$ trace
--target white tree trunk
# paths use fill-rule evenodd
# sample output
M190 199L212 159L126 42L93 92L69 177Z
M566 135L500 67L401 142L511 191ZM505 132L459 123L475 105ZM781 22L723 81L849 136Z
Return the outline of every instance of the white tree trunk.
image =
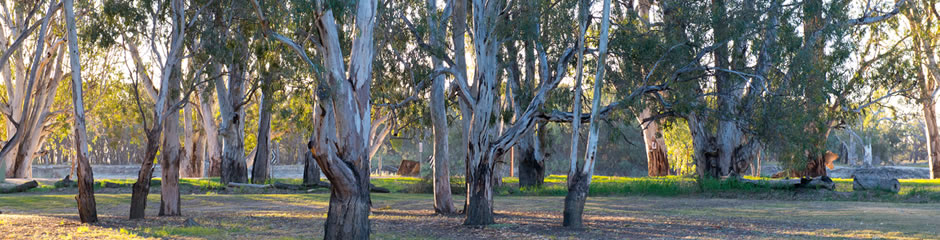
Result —
M84 110L81 67L77 33L73 8L73 0L65 0L66 21L68 26L68 41L70 60L70 66L72 73L72 89L74 117L74 127L73 125L76 152L77 178L79 193L76 197L80 220L84 223L90 223L97 222L96 202L94 196L94 181L93 172L88 159L88 149Z

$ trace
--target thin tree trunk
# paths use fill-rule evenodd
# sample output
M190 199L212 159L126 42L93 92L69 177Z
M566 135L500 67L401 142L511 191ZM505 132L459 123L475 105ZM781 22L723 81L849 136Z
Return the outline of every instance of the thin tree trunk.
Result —
M435 212L443 214L452 214L456 212L452 200L450 184L448 144L449 133L445 106L446 102L444 84L445 86L445 76L439 75L432 81L431 92L431 104L430 108L431 114L432 129L434 138L432 172L433 170L433 180L434 206ZM441 48L443 45L446 22L440 19L437 13L437 0L426 1L428 15L428 22L431 27L430 40L432 47ZM437 57L432 55L432 62L435 68L439 68L443 65L441 60Z
M88 148L83 99L82 84L81 67L74 11L73 10L73 0L64 0L66 15L66 19L68 27L68 39L70 59L70 64L72 72L72 78L74 121L74 133L77 168L77 179L79 192L76 198L79 216L82 223L90 223L97 222L97 218L96 203L94 195L94 181L93 172L88 160Z
M267 180L268 176L269 148L269 138L271 122L271 104L273 104L273 96L272 87L268 85L270 84L270 79L267 79L263 84L267 85L262 87L262 99L259 116L259 125L258 129L256 153L255 154L252 171L252 183L259 184L264 184Z
M183 124L183 129L184 133L183 137L185 141L183 148L183 153L180 157L180 177L193 178L201 177L202 169L200 166L201 160L197 154L197 146L196 142L199 141L200 136L194 132L193 123L193 117L192 106L188 103L184 105Z
M162 127L156 126L153 129L146 132L147 138L147 143L144 156L141 162L141 167L139 171L137 180L132 187L132 196L130 210L130 219L141 219L145 217L145 213L147 197L149 195L153 170L153 163L159 147L159 136L161 133Z
M565 204L563 216L563 226L570 227L579 228L583 226L583 210L589 190L590 183L593 175L597 154L597 147L599 128L598 120L600 105L600 101L602 97L602 84L604 80L608 41L609 37L609 24L610 0L604 0L603 11L599 49L599 55L597 67L597 71L594 84L594 91L592 103L592 111L589 124L589 130L587 146L586 145L584 162L581 168L570 170L575 173L573 179L569 178L568 191L565 200ZM573 118L575 122L580 122L580 118ZM576 85L580 90L580 83Z

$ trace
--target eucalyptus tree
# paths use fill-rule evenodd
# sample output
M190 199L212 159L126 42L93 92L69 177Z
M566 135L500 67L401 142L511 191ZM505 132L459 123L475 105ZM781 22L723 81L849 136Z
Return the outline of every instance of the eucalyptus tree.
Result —
M579 163L577 156L577 143L580 138L578 128L581 118L573 118L572 155L568 177L568 192L566 196L563 218L563 225L569 227L583 227L582 221L584 205L586 200L590 183L593 175L597 152L598 133L599 129L600 104L602 97L602 87L605 77L607 50L609 38L611 0L604 0L602 7L602 17L601 21L597 63L594 81L592 107L589 123L589 132L584 161ZM579 51L583 51L585 47L584 36L588 20L587 13L590 6L585 0L579 8L582 18ZM579 106L581 90L580 78L583 71L583 54L579 54L578 78L575 83L575 97L574 106ZM580 113L580 108L574 107L574 112Z
M65 0L64 4L67 26L67 30L70 60L70 66L72 74L72 89L74 117L74 140L76 152L76 164L79 193L76 197L80 220L84 223L88 223L97 222L97 217L96 204L94 196L94 183L93 172L88 159L88 139L85 122L85 115L82 90L82 79L78 40L76 25L76 19L73 7L75 1L71 0Z
M804 175L811 176L825 175L822 152L829 131L844 120L853 118L860 110L884 98L866 98L858 81L847 76L845 60L855 45L845 35L856 26L882 21L896 14L903 1L894 4L893 10L877 16L871 8L862 18L848 18L846 2L823 3L819 1L806 1L798 5L785 5L779 1L746 0L742 1L695 1L687 2L659 1L663 24L652 26L662 29L660 39L661 56L643 72L642 82L627 96L652 95L651 102L661 106L644 122L674 117L686 119L691 132L698 175L715 177L742 173L747 170L749 163L763 149L782 153L783 164L794 170L807 165L814 166ZM875 86L889 88L889 97L904 90L886 82L875 82ZM709 35L696 35L692 32L709 32ZM794 30L801 26L805 35ZM833 51L821 51L828 47ZM614 44L615 53L619 44Z
M50 1L47 8L42 1L36 2L13 2L12 9L7 9L7 4L2 4L5 10L2 16L5 29L0 32L0 40L3 56L0 60L7 96L0 105L0 109L7 121L7 133L12 134L0 153L0 158L3 162L0 167L5 169L4 175L21 178L30 178L32 173L31 169L33 157L48 131L44 131L44 127L53 119L50 107L53 102L58 84L65 76L62 69L65 48L63 44L65 40L60 31L56 32L51 30L61 24L56 16L62 6L62 2ZM34 36L35 45L23 46L30 36ZM23 55L31 50L25 47L32 47L33 55ZM32 59L31 63L25 60Z
M199 12L192 2L176 1L165 2L141 1L106 1L101 7L102 11L89 13L93 16L87 35L92 43L96 43L100 47L110 47L117 44L119 38L131 57L134 67L128 70L137 75L133 79L136 106L146 127L147 142L137 180L133 188L130 213L130 219L144 218L147 197L151 183L153 164L163 135L161 160L162 174L160 215L180 215L179 182L179 139L179 112L188 101L189 96L201 82L184 81L181 63L188 28L192 27ZM144 90L153 104L150 121L145 116L140 90ZM149 40L149 46L151 61L145 61L141 56L139 46L142 40ZM158 75L149 72L152 67ZM162 31L170 31L165 36ZM191 69L196 72L203 71Z
M443 58L449 67L435 69L435 72L445 72L454 77L460 98L469 111L469 134L468 155L466 160L468 193L465 209L466 218L464 225L484 225L493 223L492 199L493 195L493 176L496 160L508 151L527 131L531 131L539 120L537 116L550 91L555 88L564 76L569 61L574 54L571 48L564 50L557 61L556 70L551 74L544 46L537 47L540 57L542 76L552 76L543 79L539 90L532 98L521 117L515 119L514 123L502 133L497 136L491 135L492 122L495 101L498 91L500 70L497 59L504 39L512 28L506 18L499 15L506 6L504 1L472 1L472 28L475 69L473 85L469 86L464 76L460 71L462 67L450 58Z
M290 47L305 61L317 77L317 106L315 122L315 135L311 142L313 155L331 184L331 197L324 235L326 239L368 239L371 227L368 218L371 208L369 164L369 135L371 128L371 92L374 51L374 27L379 13L377 1L366 0L346 5L329 5L321 1L297 3L287 6L276 3L268 5L252 1L262 23L263 34ZM305 49L289 38L276 32L279 28L271 28L265 14L270 10L297 10L300 21L312 21L318 36L313 39L321 65L314 63L308 56ZM340 37L352 37L349 55L344 57ZM347 28L340 28L345 23L353 24ZM337 24L337 15L342 21ZM339 32L348 28L350 32ZM344 60L348 58L348 66Z
M935 48L939 33L935 29L940 21L936 15L930 14L923 14L929 11L935 11L937 1L929 0L914 1L903 11L911 36L911 48L914 53L913 60L919 92L917 99L921 102L927 135L926 139L930 172L930 178L935 179L940 178L940 130L937 125L936 102L936 95L940 81L940 68L937 63L938 53Z

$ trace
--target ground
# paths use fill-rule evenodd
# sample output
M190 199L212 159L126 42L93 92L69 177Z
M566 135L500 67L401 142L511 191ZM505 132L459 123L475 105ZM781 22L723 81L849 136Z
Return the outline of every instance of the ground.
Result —
M908 191L897 198L874 197L855 201L840 200L813 190L804 191L782 190L765 191L755 190L710 190L716 194L667 194L669 178L630 181L626 178L597 178L586 206L586 228L573 230L560 227L563 196L551 190L561 176L553 176L548 179L549 186L537 191L500 188L501 194L495 197L496 224L485 227L462 227L462 216L437 216L432 209L433 200L431 194L407 193L421 179L407 178L374 179L377 185L391 188L395 193L372 193L372 238L377 239L666 239L686 238L707 239L820 239L835 238L940 239L940 233L935 224L940 212L940 204L932 197L910 196L936 189L921 187L937 185L936 181L904 182ZM329 195L324 189L309 193L287 192L253 192L249 190L223 190L208 184L207 191L198 191L202 180L186 180L182 197L183 217L158 217L159 185L150 196L146 220L127 221L130 195L123 189L98 188L102 193L96 195L101 223L90 225L79 224L76 213L73 188L36 190L28 193L0 195L0 239L134 239L147 238L188 239L321 239ZM613 184L633 190L608 192ZM182 224L191 217L200 225L187 227ZM459 210L463 207L462 196L454 196ZM637 183L642 181L659 182L661 184ZM507 185L512 185L514 179L506 179ZM921 198L912 204L909 198Z

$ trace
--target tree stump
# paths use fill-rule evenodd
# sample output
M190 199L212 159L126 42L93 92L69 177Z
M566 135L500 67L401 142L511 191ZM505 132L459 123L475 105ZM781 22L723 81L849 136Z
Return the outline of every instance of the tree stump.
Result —
M896 193L898 193L900 189L900 185L899 181L895 178L884 178L868 176L853 176L853 191L857 191L878 190Z

